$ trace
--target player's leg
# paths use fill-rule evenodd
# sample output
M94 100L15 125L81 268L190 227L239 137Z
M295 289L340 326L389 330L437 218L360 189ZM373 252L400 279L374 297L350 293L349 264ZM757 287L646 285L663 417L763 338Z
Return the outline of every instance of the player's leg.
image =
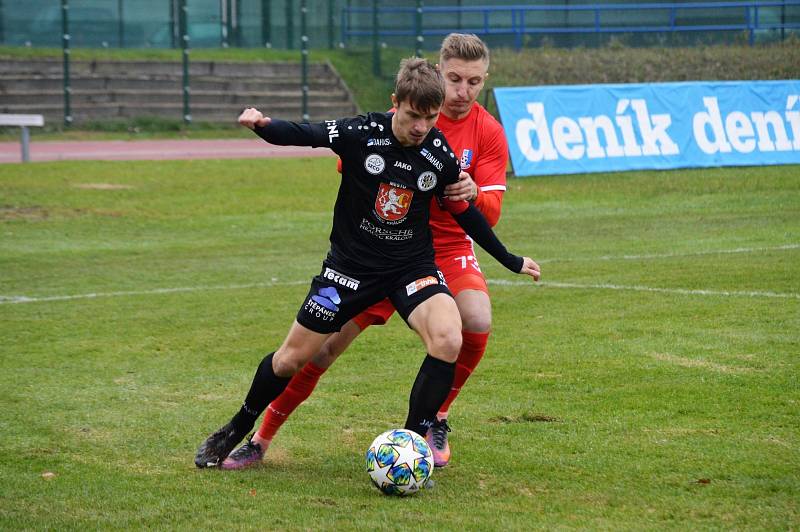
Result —
M282 393L269 404L259 429L250 439L230 454L223 462L221 468L230 470L246 468L261 461L278 430L296 408L310 396L323 373L363 330L352 320L342 327L341 331L328 337L314 358L304 365L302 369L293 376ZM325 365L320 367L317 362Z
M426 439L431 447L434 458L434 462L437 467L445 467L449 462L451 454L448 436L450 429L448 418L450 406L482 358L487 346L491 325L491 304L486 283L475 257L470 253L459 252L450 255L440 254L437 258L437 264L442 270L457 304L462 321L462 345L456 362L455 373L452 386L447 398L437 414L437 420L426 435Z
M406 320L422 339L428 353L423 361L411 390L409 401L409 409L405 427L418 433L424 435L436 420L436 414L447 396L452 385L456 359L461 345L461 321L453 297L446 293L436 293L415 307ZM398 305L398 311L404 312Z
M268 404L284 390L290 379L322 346L329 333L321 333L313 331L295 321L280 348L263 359L257 369L246 397L240 409L228 423L208 437L198 450L194 463L200 468L217 465L222 461L247 434Z
M241 469L261 461L276 433L296 408L310 396L322 375L349 346L361 332L371 325L385 324L394 312L394 308L389 300L385 299L362 312L344 325L340 331L331 335L325 342L318 353L297 373L293 376L286 388L276 399L269 404L259 429L252 438L228 456L222 464L223 469Z
M473 372L484 355L491 329L491 303L488 293L474 289L468 289L458 293L455 298L462 320L462 346L457 360L456 373L452 390L437 416L441 419L447 419L450 406L460 392L462 387ZM482 277L479 282L483 283Z

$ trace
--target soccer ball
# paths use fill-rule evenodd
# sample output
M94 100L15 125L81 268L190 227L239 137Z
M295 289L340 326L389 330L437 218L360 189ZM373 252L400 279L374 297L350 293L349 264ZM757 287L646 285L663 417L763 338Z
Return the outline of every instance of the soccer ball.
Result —
M373 483L383 494L404 496L416 493L425 483L429 479L434 467L432 453L427 443L418 433L405 429L392 429L377 436L368 449L366 455L366 467Z

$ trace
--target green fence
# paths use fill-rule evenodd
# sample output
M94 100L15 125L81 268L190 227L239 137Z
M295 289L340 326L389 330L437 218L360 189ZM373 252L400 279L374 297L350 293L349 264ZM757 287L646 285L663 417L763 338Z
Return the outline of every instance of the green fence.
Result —
M625 28L665 26L676 22L668 9L623 9L636 4L668 5L662 1L616 0L612 3L621 9L607 9L610 3L593 0L520 0L509 2L491 2L484 0L307 0L306 26L309 48L386 45L415 49L436 49L440 39L417 40L416 29L431 33L485 28L481 35L493 47L539 46L543 38L555 46L599 46L625 33ZM300 50L301 46L301 0L186 0L187 24L190 48L243 47L265 47ZM180 48L182 44L179 23L180 0L69 0L70 38L72 47L155 48ZM800 20L800 7L790 2L779 4L755 0L755 4L764 3L763 9L713 8L679 12L679 24L729 25L731 30L683 32L658 31L643 33L633 30L622 38L632 45L727 42L742 39L742 31L735 28L755 13L768 29L753 34L758 42L780 40L797 31ZM0 44L39 47L61 47L61 0L0 0ZM592 11L577 11L576 7L604 5L603 25L623 29L612 33L582 31L596 22ZM520 25L519 11L505 8L537 5L538 10L529 12L524 23L540 31L517 31ZM495 11L490 17L479 9L488 7ZM420 7L426 11L415 15Z

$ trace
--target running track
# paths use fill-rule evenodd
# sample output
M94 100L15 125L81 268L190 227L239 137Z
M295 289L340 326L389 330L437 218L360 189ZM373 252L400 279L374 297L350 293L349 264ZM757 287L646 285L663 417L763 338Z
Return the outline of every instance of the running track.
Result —
M322 156L333 156L333 152L326 148L287 147L270 145L258 138L251 139L207 140L157 140L135 141L77 141L61 142L39 141L32 140L30 144L30 162L73 160L149 160L194 159L249 158ZM19 142L0 142L0 163L21 163L21 146Z

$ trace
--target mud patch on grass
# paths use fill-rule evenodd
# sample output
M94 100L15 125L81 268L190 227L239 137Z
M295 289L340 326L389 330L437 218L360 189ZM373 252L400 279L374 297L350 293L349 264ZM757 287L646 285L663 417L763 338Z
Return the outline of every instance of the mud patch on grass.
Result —
M542 413L531 412L527 412L520 415L514 416L497 416L489 419L490 422L495 423L536 423L541 422L546 423L561 422L559 418Z
M0 221L14 221L18 220L31 221L47 220L50 216L50 211L44 207L36 206L21 207L9 205L0 205Z
M698 368L726 374L744 374L753 372L758 370L751 368L731 366L717 363L703 359L696 359L679 356L666 353L652 353L651 356L657 360L682 367L691 368Z

